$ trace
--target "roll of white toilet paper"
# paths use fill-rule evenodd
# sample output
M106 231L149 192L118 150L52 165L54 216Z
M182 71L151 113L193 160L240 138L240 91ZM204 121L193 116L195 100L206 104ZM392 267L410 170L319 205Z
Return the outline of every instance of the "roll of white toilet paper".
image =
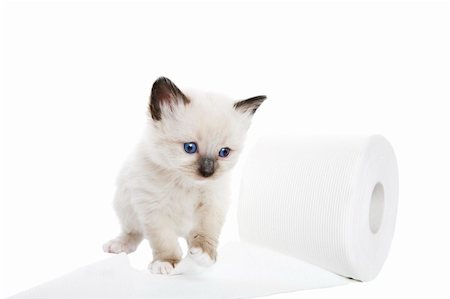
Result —
M387 140L380 136L342 137L327 137L292 138L268 137L261 140L249 153L244 172L239 200L238 217L240 237L244 240L300 259L346 277L364 281L373 279L379 272L387 256L394 231L398 198L398 175L396 159L392 148Z

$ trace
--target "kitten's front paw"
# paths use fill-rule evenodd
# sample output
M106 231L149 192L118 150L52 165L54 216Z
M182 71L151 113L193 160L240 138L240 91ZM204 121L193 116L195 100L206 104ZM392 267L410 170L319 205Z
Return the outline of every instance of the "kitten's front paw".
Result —
M208 253L204 252L200 247L194 247L189 249L189 256L199 265L203 267L208 267L212 266L215 262L215 259L213 260Z
M150 271L154 274L169 274L173 271L174 267L172 263L166 261L162 261L158 260L157 261L153 261L149 266Z
M209 236L205 234L194 232L192 232L189 237L188 241L189 247L189 256L199 265L204 267L208 267L215 263L217 256L217 239Z
M135 251L137 247L132 244L123 241L118 238L111 240L104 244L103 247L104 252L110 253L114 253L116 254L124 252L124 253L128 254Z

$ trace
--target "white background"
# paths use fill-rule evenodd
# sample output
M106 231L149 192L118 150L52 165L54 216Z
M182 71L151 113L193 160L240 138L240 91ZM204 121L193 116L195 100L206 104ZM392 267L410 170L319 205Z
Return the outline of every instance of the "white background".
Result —
M375 281L336 288L280 295L276 298L295 298L301 296L312 298L441 298L449 296L449 145L448 6L445 2L433 3L382 2L378 3L229 3L132 3L84 2L36 3L13 1L1 3L1 182L0 297L8 296L105 257L100 245L118 232L118 225L111 206L115 177L121 164L140 136L146 119L146 105L152 81L163 74L179 85L222 92L239 99L266 93L269 98L257 114L249 136L250 140L267 132L328 133L381 133L392 142L398 157L400 173L400 203L397 227L390 255L382 272ZM232 212L223 235L224 240L233 237L235 221ZM151 260L148 246L144 244L136 255Z

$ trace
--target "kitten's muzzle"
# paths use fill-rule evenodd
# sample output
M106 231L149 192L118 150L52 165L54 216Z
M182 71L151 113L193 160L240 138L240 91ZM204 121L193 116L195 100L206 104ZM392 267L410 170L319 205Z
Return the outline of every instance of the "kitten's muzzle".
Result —
M215 163L213 159L206 157L201 157L199 161L199 172L201 176L205 177L209 177L213 175Z

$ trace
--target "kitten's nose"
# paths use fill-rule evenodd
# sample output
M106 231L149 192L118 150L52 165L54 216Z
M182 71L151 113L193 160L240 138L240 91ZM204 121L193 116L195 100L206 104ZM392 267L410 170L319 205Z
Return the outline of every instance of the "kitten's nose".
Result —
M214 160L210 158L206 157L201 157L199 161L199 173L204 177L210 177L214 172Z

